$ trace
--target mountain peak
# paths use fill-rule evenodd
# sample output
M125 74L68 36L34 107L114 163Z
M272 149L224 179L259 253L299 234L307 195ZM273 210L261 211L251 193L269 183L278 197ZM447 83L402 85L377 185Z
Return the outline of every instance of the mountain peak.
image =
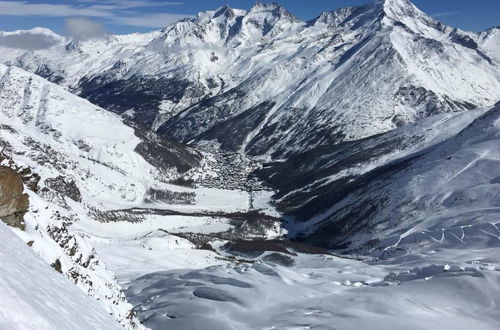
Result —
M325 24L329 26L335 26L339 24L355 11L359 7L345 7L330 11L322 12L318 17L309 22L310 25L314 25L319 23L321 24Z
M410 0L382 0L380 2L385 13L390 16L396 16L400 17L402 15L409 15L414 14L416 8Z
M398 9L412 7L413 5L411 1L409 0L382 0L378 1L381 2L384 8L391 9L395 9L400 8Z
M257 1L252 7L249 12L278 12L287 11L285 8L280 5L276 3L267 3L259 1Z
M388 20L384 21L392 25L395 21L403 24L408 28L414 31L417 31L425 34L429 28L442 32L446 29L446 26L444 25L416 7L410 0L381 0L375 3L378 11Z
M394 13L399 13L397 14L405 13L409 13L407 12L412 11L416 8L410 0L382 0L380 2L384 10L387 14Z
M215 11L214 18L221 16L225 16L227 18L233 18L235 17L235 13L233 9L226 4Z
M273 9L282 8L282 6L276 3L267 3L260 1L256 1L253 7L251 8L268 8Z
M410 5L412 4L410 0L380 0L384 5L385 6L393 7L394 6L405 6Z
M272 13L272 15L276 17L287 18L293 21L299 21L299 20L285 8L282 6L276 3L266 3L259 1L257 1L254 5L249 11L248 13L250 14L265 13Z
M70 52L74 52L76 51L81 52L81 45L80 41L76 40L71 40L65 47L66 51Z

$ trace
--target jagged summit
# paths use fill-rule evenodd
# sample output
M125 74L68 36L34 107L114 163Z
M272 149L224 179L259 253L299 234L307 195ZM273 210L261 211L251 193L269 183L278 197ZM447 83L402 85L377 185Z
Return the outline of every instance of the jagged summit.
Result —
M414 7L413 3L409 0L380 0L376 2L379 3L383 6L383 7L388 9L391 8L407 8L410 6Z
M260 8L258 9L271 10L286 10L283 6L275 2L273 2L269 3L260 1L256 1L251 10L254 9L254 10Z
M205 23L213 19L221 19L219 18L233 19L240 16L244 16L247 12L245 10L232 8L227 4L214 10L204 11L199 13L193 18L189 18L181 21L193 21L199 23ZM173 23L174 25L177 23Z
M385 16L398 21L407 19L408 18L417 19L427 15L421 11L409 0L383 0L375 3L381 8Z
M279 157L317 145L353 140L388 131L427 116L449 111L463 111L478 106L489 106L499 99L500 81L498 74L500 35L497 28L481 35L452 29L424 13L407 0L385 0L323 13L311 22L300 21L279 4L258 2L247 11L224 6L172 24L142 45L120 46L83 42L83 53L64 51L64 55L52 52L38 52L27 58L18 57L14 64L68 85L90 100L119 113L125 112L138 122L176 140L197 143L216 140L223 149L273 157ZM235 135L230 130L235 126L242 127ZM95 57L96 47L102 52ZM231 142L227 136L237 136Z
M187 28L192 23L202 26L194 35L201 39L206 41L215 39L204 35L216 30L213 35L220 35L225 42L239 34L244 39L248 38L252 39L264 36L273 30L272 37L283 31L294 29L300 23L305 27L317 24L325 24L330 27L334 27L340 24L352 16L351 23L356 26L372 21L380 21L387 16L390 22L394 21L407 23L412 26L411 20L417 20L432 21L432 19L419 10L408 0L380 0L361 6L345 7L322 13L316 18L306 23L295 16L280 4L273 2L269 3L258 1L247 11L225 5L215 10L200 12L193 18L188 18L167 26L162 32L169 34L184 34L187 30L199 28Z
M290 27L303 22L294 16L281 5L274 3L257 2L249 11L231 8L227 5L212 11L206 11L198 13L195 17L182 20L172 24L163 29L161 34L157 39L151 42L152 48L159 49L166 43L174 42L179 44L190 43L219 43L225 45L231 42L235 46L254 41L269 34L275 36L290 29Z
M69 52L77 51L81 51L81 42L77 40L71 40L65 47L65 49Z
M445 32L449 32L452 30L447 25L440 22L418 8L409 0L384 0L373 3L371 9L373 11L372 16L377 18L378 21L382 23L382 26L388 27L392 27L396 26L403 27L408 30L431 39L440 39L439 35ZM370 12L370 3L363 8L362 12Z
M411 0L380 0L375 2L378 6L382 7L386 14L390 15L394 14L399 15L413 15L416 11L419 12L421 11L415 6Z
M236 9L231 7L227 4L215 10L204 11L199 13L193 18L188 18L180 21L183 22L190 21L206 23L208 20L223 17L230 19L240 16L250 16L253 18L260 15L271 15L275 17L288 18L297 21L301 21L292 14L283 6L277 3L267 3L258 1L247 11L240 9Z
M337 26L350 16L353 12L360 7L352 6L350 7L339 8L332 11L328 11L322 12L319 16L308 22L308 25L325 24L329 26Z
M233 18L235 17L235 13L233 9L226 4L222 7L216 10L214 15L212 16L215 18L220 16L224 16L227 18Z
M425 25L437 25L438 22L433 20L431 17L421 11L409 0L377 0L379 1L370 2L364 5L339 8L334 10L321 13L318 17L309 22L308 25L325 24L330 27L336 27L341 24L347 23L349 27L354 26L359 29L363 26L368 27L376 26L381 27L386 26L390 27L396 25L405 26L414 30L422 30L419 26L419 22Z
M300 22L302 21L288 11L285 7L277 3L266 3L257 1L252 8L248 11L247 16L251 16L254 17L264 15L260 18L267 18L270 16L275 17L280 19L284 19L288 20L292 22Z

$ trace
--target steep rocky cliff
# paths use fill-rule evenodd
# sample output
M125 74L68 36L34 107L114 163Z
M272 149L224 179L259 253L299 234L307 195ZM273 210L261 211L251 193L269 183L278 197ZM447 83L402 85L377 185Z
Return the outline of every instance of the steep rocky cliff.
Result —
M23 230L25 229L24 216L28 209L29 204L28 195L23 192L24 188L20 175L14 170L5 166L0 166L0 219L10 226L18 227Z

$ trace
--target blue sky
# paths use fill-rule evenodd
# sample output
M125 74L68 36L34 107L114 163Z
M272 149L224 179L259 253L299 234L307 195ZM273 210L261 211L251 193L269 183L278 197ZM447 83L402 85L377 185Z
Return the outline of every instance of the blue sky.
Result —
M85 17L99 24L101 28L112 33L128 33L137 31L142 32L160 28L182 17L195 14L199 11L213 9L227 4L235 8L249 9L255 0L181 0L177 1L155 0L44 0L0 0L0 30L28 29L39 26L46 27L63 34L67 33L66 19L77 17ZM448 24L467 30L476 31L481 31L487 28L500 25L500 0L412 0L419 8ZM370 2L370 0L273 0L285 6L290 12L303 19L310 19L316 17L320 12L351 5L357 5Z

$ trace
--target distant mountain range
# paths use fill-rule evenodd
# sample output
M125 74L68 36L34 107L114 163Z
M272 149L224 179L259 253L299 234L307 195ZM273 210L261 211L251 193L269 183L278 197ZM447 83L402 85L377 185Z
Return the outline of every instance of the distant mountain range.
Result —
M358 7L350 7L323 13L315 19L307 22L301 21L279 5L258 2L248 11L222 7L170 25L157 32L103 38L83 41L72 41L40 28L22 33L47 36L54 44L47 49L26 51L3 49L0 60L40 75L63 86L96 104L132 119L140 124L181 142L197 144L212 140L223 150L237 151L270 159L282 158L320 145L351 141L385 132L422 118L441 113L470 110L476 107L491 106L500 98L500 30L496 28L480 33L465 32L442 24L419 10L407 0L385 0Z

